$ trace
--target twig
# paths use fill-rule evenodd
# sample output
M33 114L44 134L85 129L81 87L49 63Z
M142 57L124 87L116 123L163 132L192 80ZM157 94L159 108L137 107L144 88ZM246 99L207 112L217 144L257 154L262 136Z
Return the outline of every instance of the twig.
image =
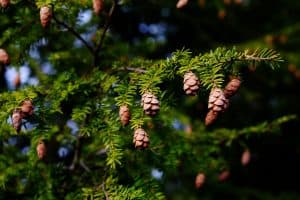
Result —
M124 70L137 72L138 73L146 73L147 71L143 69L139 68L128 67L124 67Z
M105 195L106 200L110 200L110 199L106 190L105 189L105 185L104 181L101 185L103 191Z
M82 136L78 135L77 134L76 140L76 144L75 151L72 163L71 164L69 167L69 170L74 170L76 165L78 162L80 156L81 150L81 140Z
M75 29L64 22L59 20L54 14L54 10L53 12L53 16L52 17L56 23L64 27L65 28L81 41L88 49L92 54L94 54L94 50L92 46L89 45L85 39L83 39L83 38Z
M84 169L86 170L84 171L90 172L91 172L91 171L88 166L84 163L83 159L80 159L80 163L79 161L81 167Z
M107 32L111 24L111 21L112 15L114 11L117 4L117 0L113 0L112 7L111 7L109 12L107 16L106 22L105 23L103 32L100 39L99 43L96 48L94 52L94 66L96 66L98 57L98 55L103 45L104 39Z

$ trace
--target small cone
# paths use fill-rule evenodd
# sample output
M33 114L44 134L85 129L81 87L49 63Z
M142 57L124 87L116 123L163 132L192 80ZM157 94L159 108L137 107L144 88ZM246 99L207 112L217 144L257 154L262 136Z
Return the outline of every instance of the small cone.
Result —
M188 0L179 0L176 5L176 8L180 9L186 6L188 2Z
M185 72L183 83L184 83L184 87L183 88L186 94L189 95L195 96L197 93L200 87L200 82L197 76L192 72L187 72L186 74Z
M248 149L244 151L241 157L241 164L244 166L248 165L251 159L251 153Z
M146 93L142 95L141 104L143 108L146 115L152 116L156 115L159 111L160 109L160 105L159 101L156 96L150 93Z
M52 12L51 8L47 6L43 6L42 8L41 6L40 13L40 17L41 25L45 28L50 24L52 16Z
M133 142L135 146L135 148L140 149L144 149L148 147L149 146L149 142L150 142L148 134L146 133L144 129L140 128L139 128L134 131L134 135Z
M221 172L218 177L218 179L220 182L224 182L225 181L229 178L230 174L231 173L227 170L226 170L222 172Z
M224 96L227 98L229 98L233 96L238 90L240 88L241 82L239 78L233 78L233 79L229 81L227 85L225 86L224 91Z
M20 131L22 123L22 112L20 108L16 108L13 112L12 117L12 122L14 129L18 132Z
M93 9L96 15L99 15L102 11L104 8L104 0L93 0Z
M218 88L213 88L215 89L212 89L209 96L208 105L208 109L212 110L216 112L224 112L228 107L229 102L227 98L225 97L223 92L222 90Z
M21 106L21 110L22 110L23 117L27 117L33 115L34 109L33 103L30 99L26 99L22 102Z
M122 105L119 110L119 114L120 120L123 126L124 124L124 126L128 125L131 117L130 111L127 105Z
M195 187L198 189L202 187L205 182L206 177L204 173L198 173L198 174L195 179Z
M45 143L41 140L40 140L36 148L38 158L41 160L45 158L44 157L46 156L46 147Z
M4 49L0 49L0 63L4 64L5 65L9 65L10 63L10 59L8 54Z
M212 110L208 111L208 112L205 119L205 125L208 126L209 126L215 122L218 116L218 112L216 112Z
M10 0L0 0L0 4L2 8L7 8L5 7L9 6L10 2Z
M21 78L19 73L18 72L14 80L14 85L16 89L20 87L21 83Z

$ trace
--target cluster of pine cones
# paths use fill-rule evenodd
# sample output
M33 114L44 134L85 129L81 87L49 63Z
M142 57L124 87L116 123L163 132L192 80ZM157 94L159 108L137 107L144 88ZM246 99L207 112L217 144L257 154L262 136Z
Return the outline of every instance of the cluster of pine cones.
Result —
M33 115L34 109L33 102L29 99L28 98L23 101L22 102L20 107L14 109L12 115L12 124L15 130L18 132L21 130L22 122L22 120L28 118L28 117Z

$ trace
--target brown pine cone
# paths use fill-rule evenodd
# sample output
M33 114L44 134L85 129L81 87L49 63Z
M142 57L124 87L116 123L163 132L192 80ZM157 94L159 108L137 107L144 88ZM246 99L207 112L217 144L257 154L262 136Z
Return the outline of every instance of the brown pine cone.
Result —
M93 0L93 9L96 15L99 15L102 11L104 8L104 0Z
M22 102L21 106L21 110L22 110L23 117L27 117L32 115L34 111L34 108L33 103L30 99L26 99Z
M205 125L208 126L209 126L215 122L218 116L218 112L212 111L214 110L209 110L206 116L205 121Z
M139 128L134 131L134 135L133 142L135 146L135 148L140 149L144 149L148 147L150 141L149 138L148 134L146 133L144 129L140 128Z
M50 23L52 16L52 12L51 8L47 6L43 6L42 8L41 6L40 13L40 19L41 23L44 28L48 26Z
M218 88L213 88L209 96L208 105L208 109L212 110L216 112L224 112L228 107L229 103L228 99L224 96L224 94L222 90Z
M176 5L176 8L180 9L187 5L188 1L189 0L179 0Z
M119 114L120 120L123 126L124 124L124 126L128 125L131 117L130 111L127 105L122 105L119 110Z
M19 73L18 72L14 80L14 85L16 89L20 87L21 83L21 78Z
M47 150L46 147L45 143L41 140L40 140L36 148L38 158L41 160L44 159L44 158L46 155Z
M142 104L145 114L152 116L156 115L159 110L160 110L160 106L159 101L156 96L150 93L146 93L142 95L141 106Z
M229 178L230 174L231 173L227 170L222 171L218 176L218 179L220 182L224 182L225 181Z
M231 79L225 87L224 90L224 96L227 98L232 97L238 90L240 86L241 82L239 78L234 78L232 79Z
M206 177L204 173L198 173L198 174L195 179L195 187L198 189L202 187L205 181Z
M186 74L185 72L184 78L184 82L183 80L184 86L183 88L186 94L189 95L195 96L196 95L198 91L200 86L200 82L197 76L192 72L187 72Z
M6 8L10 3L10 0L0 0L0 4L2 8Z
M241 157L241 164L244 166L248 165L251 159L251 153L248 149L244 151Z
M22 121L22 110L19 108L15 108L17 109L14 109L12 116L12 123L14 128L18 133L21 129Z
M5 65L9 65L10 64L10 60L9 56L5 50L4 49L0 49L0 63L4 64Z

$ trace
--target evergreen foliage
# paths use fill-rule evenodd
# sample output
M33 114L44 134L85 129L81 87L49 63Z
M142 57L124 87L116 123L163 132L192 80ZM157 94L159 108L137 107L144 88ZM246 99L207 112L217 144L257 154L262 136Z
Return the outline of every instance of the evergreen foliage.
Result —
M246 49L239 47L218 47L206 53L199 53L184 48L173 52L167 58L151 59L145 56L138 56L118 38L118 33L110 28L114 18L114 13L131 5L135 1L105 1L105 10L98 16L92 13L92 1L82 0L63 1L51 0L25 1L15 0L6 8L1 9L0 32L0 47L6 49L10 56L12 65L18 69L25 65L31 69L31 77L37 77L38 84L32 85L23 84L21 88L7 90L7 85L3 83L0 90L0 136L1 140L0 153L0 178L1 194L2 198L21 199L147 199L152 200L167 199L168 194L165 190L165 185L174 177L188 176L191 186L197 173L202 172L210 177L224 170L230 170L231 164L224 153L235 145L246 149L248 139L281 132L282 124L295 119L296 115L285 115L258 123L234 128L217 124L211 127L204 126L204 116L193 118L186 109L200 101L203 106L201 112L206 113L208 94L214 87L223 89L232 76L244 78L246 66L268 67L276 71L284 61L279 53L271 48ZM34 115L22 118L21 132L15 130L12 125L12 111L22 106L22 100L31 99L34 106ZM184 96L182 82L184 74L191 71L200 79L200 90L197 97ZM155 117L146 116L141 106L141 96L147 92L156 95L160 102L160 111ZM144 150L137 150L132 143L133 131L138 128L144 128L150 136L150 147ZM53 14L50 25L45 29L40 25L39 9L46 5L50 6ZM127 105L131 113L130 126L122 126L118 113L121 105ZM47 153L44 159L40 160L37 155L36 148L41 139L45 142ZM91 14L91 19L83 23L79 16ZM1 72L10 67L0 64ZM153 175L154 172L163 173L162 177ZM42 70L46 66L50 66L51 71ZM208 182L218 182L214 177ZM248 113L237 113L242 116ZM235 107L234 101L230 107Z

